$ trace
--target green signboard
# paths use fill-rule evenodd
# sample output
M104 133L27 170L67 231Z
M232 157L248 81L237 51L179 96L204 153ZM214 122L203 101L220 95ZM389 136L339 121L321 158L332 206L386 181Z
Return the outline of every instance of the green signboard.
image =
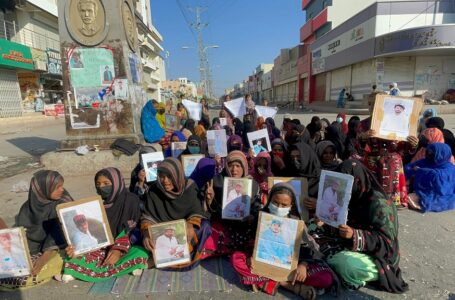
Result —
M21 44L15 43L4 39L0 39L0 66L4 66L29 70L34 70L34 65L30 48Z

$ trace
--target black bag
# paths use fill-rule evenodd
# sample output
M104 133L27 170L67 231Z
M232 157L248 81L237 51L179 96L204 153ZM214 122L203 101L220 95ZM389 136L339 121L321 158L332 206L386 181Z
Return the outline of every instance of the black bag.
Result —
M120 151L121 152L129 156L133 155L134 154L138 151L139 147L131 141L121 138L118 139L117 138L111 146L111 149Z

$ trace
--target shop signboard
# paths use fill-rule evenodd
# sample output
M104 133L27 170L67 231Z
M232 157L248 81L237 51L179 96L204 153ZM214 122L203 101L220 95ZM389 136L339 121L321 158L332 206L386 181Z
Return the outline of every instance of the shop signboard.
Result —
M0 66L7 67L17 68L29 70L34 70L34 64L31 51L29 47L16 43L4 39L0 39Z
M62 67L61 56L60 51L48 48L46 51L47 52L47 56L48 72L50 74L58 75L62 75Z

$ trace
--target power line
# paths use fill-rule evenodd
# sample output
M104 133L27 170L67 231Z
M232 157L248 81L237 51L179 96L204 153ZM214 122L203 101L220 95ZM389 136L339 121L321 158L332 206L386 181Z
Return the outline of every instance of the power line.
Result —
M190 30L192 35L196 42L197 42L197 38L192 26L192 25L188 17L185 12L185 9L182 4L180 0L176 0L178 6L182 15Z

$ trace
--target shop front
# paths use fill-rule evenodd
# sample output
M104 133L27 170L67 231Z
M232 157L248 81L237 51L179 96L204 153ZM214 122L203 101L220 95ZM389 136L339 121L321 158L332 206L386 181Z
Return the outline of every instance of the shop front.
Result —
M29 47L3 39L0 39L0 118L17 117L22 115L23 111L21 89L17 73L23 71L30 72L34 70L34 65L31 50Z

